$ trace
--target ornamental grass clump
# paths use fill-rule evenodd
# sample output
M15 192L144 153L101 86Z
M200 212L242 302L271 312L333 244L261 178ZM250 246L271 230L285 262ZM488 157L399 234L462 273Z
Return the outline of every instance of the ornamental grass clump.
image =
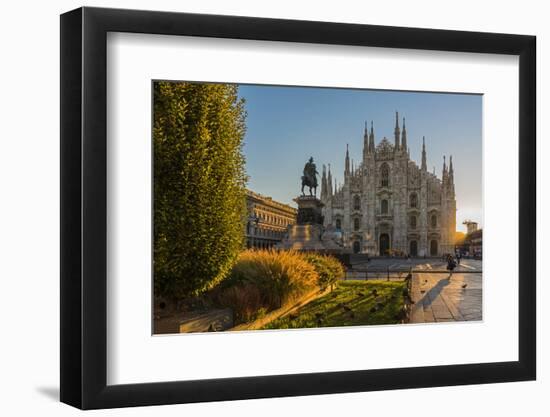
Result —
M304 255L294 252L281 252L266 250L246 250L240 254L227 279L222 282L217 291L216 298L219 304L232 308L237 322L245 322L253 320L266 313L284 306L297 300L301 297L318 288L319 276L314 266L306 260Z
M319 287L323 290L330 286L332 288L336 282L344 277L345 271L343 266L339 260L334 257L327 255L312 254L305 255L307 261L313 265L319 276L318 281Z

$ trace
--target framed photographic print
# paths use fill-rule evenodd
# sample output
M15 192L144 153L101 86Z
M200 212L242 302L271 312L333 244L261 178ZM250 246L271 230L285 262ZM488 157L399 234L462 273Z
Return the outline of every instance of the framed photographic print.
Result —
M240 17L93 8L81 8L61 15L61 401L85 409L517 381L536 379L535 37L530 36Z

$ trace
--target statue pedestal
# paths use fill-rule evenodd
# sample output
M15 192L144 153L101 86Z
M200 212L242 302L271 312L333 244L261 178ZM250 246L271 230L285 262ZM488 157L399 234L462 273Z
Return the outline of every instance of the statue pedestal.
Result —
M300 196L293 200L298 204L297 223L299 225L310 224L323 225L323 220L322 211L323 203L318 199L314 196Z
M323 204L320 200L313 196L300 196L294 200L298 205L297 223L288 227L288 235L277 247L280 249L289 250L327 252L342 252L343 246L339 245L331 238L325 238L325 230L323 226L323 219L322 210Z
M305 251L323 251L325 248L321 240L323 229L322 225L318 224L296 224L289 226L288 235L279 245L279 249Z

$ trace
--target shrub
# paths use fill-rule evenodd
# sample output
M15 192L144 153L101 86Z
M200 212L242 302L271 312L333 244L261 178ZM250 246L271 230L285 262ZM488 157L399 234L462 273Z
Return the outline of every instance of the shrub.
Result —
M262 303L263 298L258 287L250 284L243 284L224 288L220 290L213 290L213 297L216 303L224 307L231 307L233 310L235 323L239 323L252 321L260 317L262 313L265 314L265 308Z
M315 254L306 254L306 260L313 265L319 276L318 281L319 287L323 290L337 282L339 279L343 278L345 273L344 268L340 261L332 256Z
M296 252L280 252L265 250L248 250L241 253L229 275L213 292L215 301L223 306L233 308L236 322L244 322L252 320L271 311L293 302L317 287L319 279L319 275L313 265L307 261L305 256Z
M154 288L156 297L181 298L196 296L213 287L226 277L243 246L243 233L246 215L245 194L246 176L242 146L245 131L245 116L244 103L238 96L237 86L228 84L203 84L183 82L154 82L154 98L153 142L154 152Z

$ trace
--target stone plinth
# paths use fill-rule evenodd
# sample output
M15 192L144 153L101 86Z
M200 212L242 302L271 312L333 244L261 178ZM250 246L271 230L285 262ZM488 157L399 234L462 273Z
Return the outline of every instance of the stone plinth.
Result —
M288 235L278 246L282 249L289 250L312 251L319 251L324 250L324 246L321 240L322 230L323 229L322 225L316 224L295 224L290 226L289 227Z
M298 225L311 224L315 224L322 225L323 221L322 210L323 204L320 200L313 196L300 196L293 200L298 204L297 223Z
M344 248L333 238L331 233L327 234L323 225L322 209L323 205L321 201L313 196L300 196L294 200L298 205L297 223L290 226L289 227L287 236L276 248L287 250L330 252L338 252Z

